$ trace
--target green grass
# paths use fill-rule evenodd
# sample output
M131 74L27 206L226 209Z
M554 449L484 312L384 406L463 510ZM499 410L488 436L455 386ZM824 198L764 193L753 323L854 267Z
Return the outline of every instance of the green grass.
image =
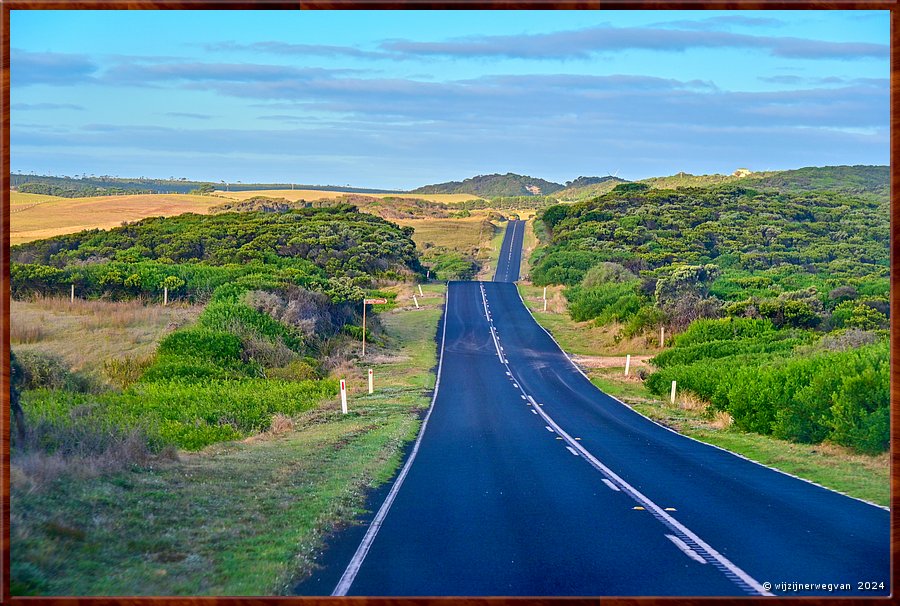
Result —
M12 460L12 593L50 595L282 595L313 569L325 536L334 529L351 523L364 507L365 492L391 478L400 464L403 445L418 433L420 412L429 405L436 361L435 335L443 300L443 284L424 285L421 310L410 309L412 287L401 286L396 310L380 315L387 347L372 349L368 363L345 369L349 392L349 414L341 415L337 396L292 419L293 429L212 446L197 454L182 454L180 461L157 460L151 465L88 479L75 474L41 476L23 461ZM376 392L366 394L366 369L375 370Z

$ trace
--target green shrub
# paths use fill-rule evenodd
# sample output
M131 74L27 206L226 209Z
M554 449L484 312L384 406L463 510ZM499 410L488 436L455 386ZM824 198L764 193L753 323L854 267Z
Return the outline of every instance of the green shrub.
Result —
M94 378L83 373L71 371L69 366L58 355L35 351L16 351L15 353L21 374L20 383L20 388L29 390L42 388L55 389L61 389L81 393L93 393L103 390Z
M710 341L717 341L740 338L748 338L757 337L775 330L771 321L762 319L742 318L725 318L721 319L709 319L694 321L685 331L674 338L675 345L679 347Z
M239 362L241 357L241 342L238 337L228 332L206 328L190 328L170 333L160 344L158 351L161 356L177 356L183 358L193 358L226 367Z

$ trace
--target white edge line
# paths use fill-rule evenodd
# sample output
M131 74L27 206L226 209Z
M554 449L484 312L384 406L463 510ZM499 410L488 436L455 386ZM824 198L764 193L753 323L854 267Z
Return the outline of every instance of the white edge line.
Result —
M706 560L699 554L698 554L679 538L673 535L666 534L665 536L671 541L684 553L689 557L702 564L707 564Z
M444 307L444 318L440 352L433 395L431 404L421 426L415 443L406 462L381 506L370 524L368 529L361 542L331 595L336 596L345 596L356 577L363 562L415 459L436 401L440 383L449 311L449 282L446 282L447 294Z
M656 515L664 519L670 527L680 532L693 541L708 554L760 595L769 596L774 595L764 589L760 583L709 545L698 536L631 485L608 467L602 463L566 432L543 410L539 409L539 413L543 419L553 427L573 449L579 452L591 465L616 482L630 496L646 508L653 510Z
M654 502L631 485L607 466L600 461L561 427L555 421L545 410L537 408L538 413L545 422L561 436L568 445L567 449L574 454L581 454L589 464L618 485L629 496L647 509L652 510L657 518L664 520L666 525L690 539L708 555L759 595L766 596L775 595L768 591L755 579L707 543ZM526 398L533 402L533 398L529 393ZM520 388L521 393L526 397L524 389ZM506 367L511 373L513 369ZM522 300L523 306L527 307ZM512 376L516 378L514 372Z
M743 455L714 444L709 443L679 432L656 421L640 412L618 398L600 390L604 394L636 414L656 425L679 436L716 449L762 467L807 483L826 490L889 512L891 508L857 497L853 496L810 480L762 463ZM517 293L524 306L535 322L553 341L576 370L590 382L590 379L561 346L551 333L538 322L525 302L517 287Z

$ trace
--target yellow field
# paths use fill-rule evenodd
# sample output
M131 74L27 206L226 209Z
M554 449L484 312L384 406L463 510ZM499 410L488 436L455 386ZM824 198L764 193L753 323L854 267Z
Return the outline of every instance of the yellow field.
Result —
M257 196L263 196L277 198L283 198L293 201L302 199L308 201L319 199L332 199L348 194L348 192L309 190L252 190L235 192L215 191L216 195L242 200ZM394 197L412 199L422 199L437 202L448 203L459 202L474 199L481 199L477 196L466 194L355 194L379 198Z
M10 191L10 198L11 210L15 210L15 206L21 206L37 204L55 200L63 200L64 198L48 195L26 193L22 193L15 191Z
M418 248L423 251L425 242L463 252L474 250L489 234L485 234L482 226L485 216L474 215L463 219L432 218L426 219L395 219L394 222L402 226L410 226L416 229L412 237Z
M189 212L206 214L209 207L221 203L222 199L217 197L180 194L147 194L82 198L64 198L11 192L10 236L11 245L94 228L107 229L118 226L124 221L131 221L154 216L171 216ZM45 198L41 202L31 198Z

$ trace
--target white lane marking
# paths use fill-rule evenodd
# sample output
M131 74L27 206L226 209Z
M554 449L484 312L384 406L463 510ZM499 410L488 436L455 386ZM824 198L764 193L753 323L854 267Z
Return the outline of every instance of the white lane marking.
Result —
M867 504L889 512L891 508L857 497L853 496L818 483L765 464L740 454L716 445L705 442L685 434L680 433L673 429L661 424L636 410L620 399L597 388L602 393L651 423L667 431L687 439L718 450L775 472L782 474L829 491ZM525 302L517 288L517 293L523 305L536 324L544 331L570 363L577 372L590 382L590 378L583 371L571 358L549 331L538 322Z
M554 430L549 426L545 426L545 430L546 428L550 433L554 432Z
M603 478L602 481L605 484L612 490L615 491L620 491L620 489L612 482L609 479Z
M415 459L437 399L441 379L442 367L446 338L446 329L449 318L449 281L447 285L447 296L445 300L444 321L439 359L433 396L430 407L423 421L416 440L408 459L399 474L387 496L375 516L361 542L331 595L336 596L345 596L356 577L366 556L370 549Z
M579 456L579 453L574 450L571 446L566 446L567 450L572 454L575 456Z
M596 469L618 484L622 490L647 509L653 511L655 516L671 528L689 539L697 545L719 564L719 568L730 573L760 595L774 595L764 589L760 583L717 551L655 503L602 463L566 432L543 410L539 408L539 413L544 420Z
M737 584L739 580L743 585L760 595L769 596L775 595L768 591L756 580L717 551L646 496L628 483L611 469L602 463L566 432L541 408L536 408L539 414L569 445L574 450L572 454L580 454L596 469L620 486L623 491L645 508L651 510L656 518L689 540L700 548L717 564L717 568L728 578ZM523 306L527 308L516 288ZM575 365L576 369L587 378L581 370ZM512 372L507 361L507 370ZM524 398L534 400L530 395ZM525 390L520 388L523 394ZM548 335L553 338L545 329Z
M519 385L515 383L513 383L513 387L515 388L519 388Z
M689 557L702 564L707 564L706 560L699 554L692 549L680 539L672 535L666 534L665 536L671 541L684 553Z
M538 414L536 410L533 408L532 407L531 412L536 415Z
M524 400L526 400L526 397L523 395L519 396Z

